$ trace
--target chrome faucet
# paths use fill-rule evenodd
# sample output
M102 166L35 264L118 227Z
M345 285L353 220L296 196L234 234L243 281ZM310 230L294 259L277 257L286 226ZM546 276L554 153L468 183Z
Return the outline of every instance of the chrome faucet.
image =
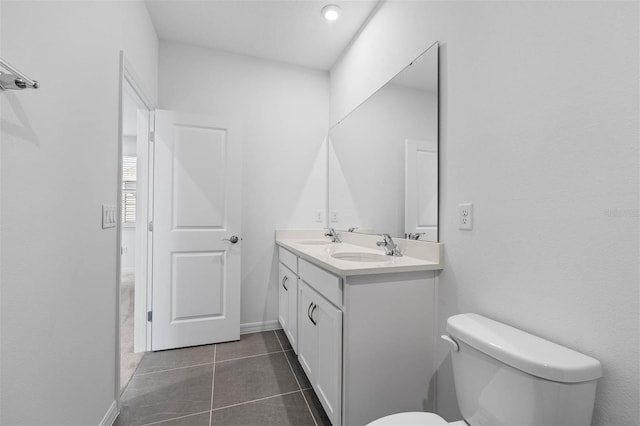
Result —
M385 250L385 254L391 256L402 256L402 253L399 251L397 246L389 234L381 234L384 239L383 241L379 241L375 244L384 248Z
M426 233L406 233L405 236L407 239L414 240L419 240L421 235L423 235Z
M341 241L337 233L334 228L328 228L328 232L327 232L323 235L330 237L331 237L331 242L338 243L342 242Z

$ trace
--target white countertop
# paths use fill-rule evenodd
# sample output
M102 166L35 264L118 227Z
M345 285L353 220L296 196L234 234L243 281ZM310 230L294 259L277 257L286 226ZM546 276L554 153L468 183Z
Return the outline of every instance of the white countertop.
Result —
M342 243L331 243L329 238L324 236L325 230L276 230L276 244L290 251L303 259L339 276L348 276L436 270L442 270L442 244L402 239L393 239L404 256L385 256L384 261L355 261L338 259L331 256L336 253L368 253L384 255L384 249L376 246L375 242L381 239L379 236L338 231ZM315 245L308 242L323 242L327 243Z

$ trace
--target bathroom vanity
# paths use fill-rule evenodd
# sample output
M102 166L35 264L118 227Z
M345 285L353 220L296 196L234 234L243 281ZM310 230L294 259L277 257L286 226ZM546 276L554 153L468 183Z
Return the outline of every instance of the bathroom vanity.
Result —
M279 259L279 320L315 392L334 426L364 425L378 418L399 412L432 410L434 406L436 329L435 310L437 271L442 269L442 245L438 243L438 165L438 44L434 42L397 74L331 127L328 140L328 183L327 226L349 228L361 232L338 232L339 242L333 242L335 234L325 237L324 230L306 231L276 231ZM375 233L386 233L395 238L396 248L388 235L377 245L383 238ZM404 256L392 256L394 250L399 250ZM420 240L401 239L400 235Z
M363 425L379 417L401 411L422 411L432 409L435 339L435 311L436 271L442 269L442 244L396 240L403 257L389 256L375 244L379 236L340 232L341 243L333 243L320 231L276 231L279 259L279 278L280 322L302 366L333 425Z

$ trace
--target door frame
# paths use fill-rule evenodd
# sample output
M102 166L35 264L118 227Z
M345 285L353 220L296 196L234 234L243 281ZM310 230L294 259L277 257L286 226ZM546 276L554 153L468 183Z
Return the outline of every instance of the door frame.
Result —
M114 390L118 411L120 411L120 351L121 347L120 312L121 261L122 203L122 185L123 121L125 91L131 90L138 100L149 113L149 128L146 135L143 150L149 154L137 159L138 165L142 162L144 169L149 170L150 157L152 153L148 144L149 133L153 127L154 112L156 108L155 102L148 97L144 89L143 80L137 76L132 65L127 59L125 52L121 50L119 57L119 99L117 155L118 155L116 211L117 215L116 232L116 295L115 318L116 324L115 343L115 386ZM139 326L134 339L134 350L143 351L150 351L150 325L146 320L146 314L151 294L149 268L152 251L152 245L147 241L152 237L147 227L136 226L136 276L141 270L146 277L142 279L136 279L135 292L141 292L143 297L136 298L134 323L145 324L144 328ZM148 207L142 211L138 210L141 220L137 220L137 224L142 223L148 223L152 206L152 193L153 175L151 170L143 181L137 183L136 193L144 192ZM146 265L140 265L139 259L146 259ZM139 137L137 151L140 152L141 142ZM143 241L147 244L138 244Z

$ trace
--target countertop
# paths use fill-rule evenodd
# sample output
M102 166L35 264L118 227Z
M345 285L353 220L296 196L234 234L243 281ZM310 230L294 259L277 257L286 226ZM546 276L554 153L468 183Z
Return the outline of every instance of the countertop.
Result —
M376 246L375 242L382 238L376 235L337 231L342 242L338 243L332 243L329 237L324 236L324 230L277 230L276 235L276 244L288 250L303 259L336 275L344 277L350 276L437 270L443 269L442 262L442 244L429 242L393 238L403 256L385 256L384 261L364 261L342 260L331 256L335 253L367 253L384 255L384 249ZM319 244L308 244L318 242Z

